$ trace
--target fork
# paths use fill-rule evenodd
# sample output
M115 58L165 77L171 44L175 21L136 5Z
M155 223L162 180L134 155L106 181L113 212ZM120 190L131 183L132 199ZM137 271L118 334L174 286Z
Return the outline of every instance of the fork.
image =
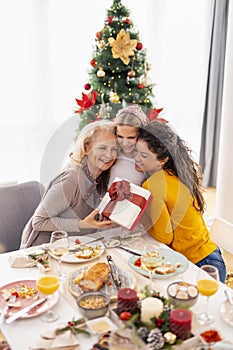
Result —
M15 295L11 295L8 301L2 311L2 313L0 319L0 325L3 321L3 320L7 314L8 312L8 310L11 306L12 308L16 300L16 296Z

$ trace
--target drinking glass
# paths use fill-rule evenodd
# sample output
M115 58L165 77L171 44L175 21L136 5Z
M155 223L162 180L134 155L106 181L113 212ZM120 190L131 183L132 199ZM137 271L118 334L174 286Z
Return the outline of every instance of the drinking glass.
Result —
M218 269L214 266L210 265L204 265L202 266L201 266L198 272L197 283L197 289L199 293L206 297L206 303L204 312L203 312L196 316L196 319L199 324L203 325L211 323L215 320L214 319L213 315L209 314L208 307L209 301L209 297L215 294L217 291L219 287L219 273Z
M50 300L52 295L59 287L60 283L58 277L51 275L45 275L41 277L36 281L36 285L39 291L45 295L48 296L48 303ZM51 322L55 321L59 318L59 314L54 312L53 310L48 310L45 314L41 316L41 320L45 322Z
M141 263L143 268L149 272L149 276L151 284L153 281L153 271L154 273L156 267L160 266L162 263L162 258L160 249L158 245L151 243L145 243L145 245L144 245L141 257Z
M61 280L65 278L66 274L62 272L61 265L63 257L69 253L70 243L68 235L68 233L64 231L55 231L51 233L49 248L52 255L58 258L59 274L59 276Z

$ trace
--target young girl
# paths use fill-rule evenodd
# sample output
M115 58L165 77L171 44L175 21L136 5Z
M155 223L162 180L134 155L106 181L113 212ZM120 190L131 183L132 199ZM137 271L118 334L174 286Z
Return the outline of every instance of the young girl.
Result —
M145 177L143 173L136 170L135 167L134 153L135 147L137 141L138 133L138 129L143 126L148 124L147 118L146 116L138 105L131 105L127 107L120 110L117 114L115 120L117 127L116 131L118 143L120 147L120 151L118 155L117 160L113 167L111 169L109 184L113 182L114 178L117 177L127 180L135 184L140 186L145 179Z
M226 267L220 250L215 243L211 241L209 233L202 215L204 211L205 202L201 192L200 177L198 170L198 166L192 159L190 150L180 138L166 123L155 121L140 130L136 150L135 160L137 169L142 171L147 174L147 179L142 186L150 191L152 195L152 201L147 211L142 220L149 232L155 239L167 245L186 256L189 260L198 266L209 264L216 266L219 269L220 279L224 283L226 275Z

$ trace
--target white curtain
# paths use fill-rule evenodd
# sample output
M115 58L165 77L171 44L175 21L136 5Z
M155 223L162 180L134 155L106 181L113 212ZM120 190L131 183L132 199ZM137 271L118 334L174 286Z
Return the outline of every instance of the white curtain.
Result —
M73 115L75 107L75 98L80 98L84 85L88 80L88 71L95 43L95 33L103 28L106 12L113 0L83 2L75 0L0 0L0 34L1 38L0 77L1 100L0 109L0 158L1 164L0 183L19 182L34 179L41 180L46 185L49 180L61 170L73 141L78 125L78 117ZM139 31L141 40L147 51L148 60L153 67L149 73L152 80L156 85L154 90L156 107L164 107L163 117L169 120L180 135L194 151L194 156L199 154L202 121L205 93L209 44L209 20L211 0L146 0L142 3L138 0L122 0L123 4L129 8L132 21Z

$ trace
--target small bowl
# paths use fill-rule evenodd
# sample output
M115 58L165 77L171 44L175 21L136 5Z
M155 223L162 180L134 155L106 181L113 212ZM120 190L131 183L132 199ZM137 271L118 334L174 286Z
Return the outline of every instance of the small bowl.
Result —
M108 311L109 309L110 299L108 295L102 292L94 291L96 292L87 292L80 295L77 299L77 303L80 311L85 318L90 319L101 317L105 315Z
M169 298L174 306L185 307L191 307L195 305L197 301L199 293L195 285L182 281L178 281L180 282L174 282L168 285L167 289L167 293Z

